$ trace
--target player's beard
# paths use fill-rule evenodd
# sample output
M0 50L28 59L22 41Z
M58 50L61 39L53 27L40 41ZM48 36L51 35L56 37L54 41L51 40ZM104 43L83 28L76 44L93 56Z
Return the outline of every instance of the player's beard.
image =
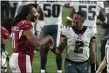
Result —
M76 21L76 28L79 28L77 29L82 30L83 26L81 22L82 21L78 21L77 23Z
M31 19L32 22L35 22L37 17L36 16L32 16Z

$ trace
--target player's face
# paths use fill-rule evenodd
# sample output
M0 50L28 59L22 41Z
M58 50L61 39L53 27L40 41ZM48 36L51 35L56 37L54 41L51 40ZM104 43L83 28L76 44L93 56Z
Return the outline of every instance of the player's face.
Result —
M77 28L79 28L83 27L83 20L81 16L77 14L74 14L73 18L73 22Z
M37 18L37 11L35 7L33 7L30 14L31 15L30 19L32 22L36 22L35 21Z
M1 39L1 44L6 44L7 40L6 38L5 40L2 36Z

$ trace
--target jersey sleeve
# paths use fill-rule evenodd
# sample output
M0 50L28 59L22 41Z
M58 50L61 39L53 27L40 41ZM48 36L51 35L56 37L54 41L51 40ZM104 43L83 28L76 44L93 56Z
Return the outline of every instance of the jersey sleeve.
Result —
M96 34L92 35L92 38L90 39L96 39Z
M69 27L61 30L61 35L67 38L69 37L69 32L68 31L70 28Z
M89 27L89 31L91 39L96 39L96 38L97 34L96 36L96 31L92 30L94 29Z
M88 36L89 37L91 38L89 39L96 39L96 32L97 31L93 30L93 28L89 26L90 27L87 27L88 32L87 30Z
M101 8L104 8L104 3L102 2L97 2L97 6Z
M32 23L30 21L22 20L24 21L20 21L18 24L18 25L20 29L21 30L25 30L23 31L28 30L34 28L32 27Z

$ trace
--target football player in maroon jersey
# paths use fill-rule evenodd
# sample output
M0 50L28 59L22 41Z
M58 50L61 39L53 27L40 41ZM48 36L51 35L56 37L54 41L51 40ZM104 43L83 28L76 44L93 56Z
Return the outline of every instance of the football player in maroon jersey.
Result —
M13 47L13 53L10 58L10 68L11 68L13 73L19 72L22 73L32 73L32 63L34 52L35 47L38 47L42 45L47 43L51 49L52 47L53 49L53 41L52 37L48 35L47 37L43 38L37 38L32 31L32 23L30 22L34 22L36 19L38 14L36 8L35 9L34 5L30 4L23 6L20 13L15 17L14 24L12 31Z
M9 57L7 51L5 50L5 46L7 41L9 37L9 33L7 29L2 26L0 26L1 30L1 59L0 57L1 63L0 61L1 65L1 72L6 73L7 73L7 62L9 59Z

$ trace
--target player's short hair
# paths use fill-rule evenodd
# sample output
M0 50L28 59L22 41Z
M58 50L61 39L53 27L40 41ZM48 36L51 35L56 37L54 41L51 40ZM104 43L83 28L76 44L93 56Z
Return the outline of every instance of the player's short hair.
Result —
M76 12L76 14L80 15L85 21L87 17L85 13L81 11L82 12Z

